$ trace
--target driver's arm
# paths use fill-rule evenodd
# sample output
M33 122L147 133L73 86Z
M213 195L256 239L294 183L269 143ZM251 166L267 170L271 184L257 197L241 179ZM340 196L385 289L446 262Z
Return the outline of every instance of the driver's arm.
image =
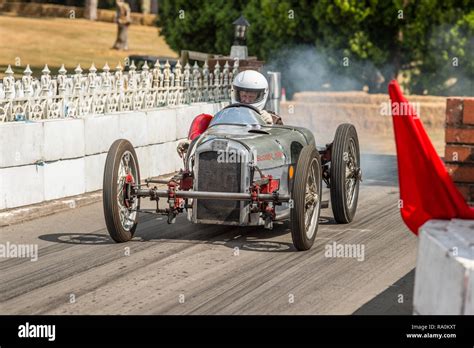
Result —
M264 110L262 110L261 113L262 117L264 120L266 124L270 124L283 125L283 123L281 117L276 114L275 113Z
M262 110L261 113L261 115L266 124L273 124L273 118L271 114L267 111L266 110Z

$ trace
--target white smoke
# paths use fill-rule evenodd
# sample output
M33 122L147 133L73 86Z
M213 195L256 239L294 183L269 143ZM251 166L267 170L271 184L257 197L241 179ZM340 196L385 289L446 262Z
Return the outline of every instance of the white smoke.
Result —
M277 71L281 72L282 78L282 86L287 90L287 94L290 98L293 93L300 91L338 91L363 90L364 86L380 87L384 79L380 70L375 67L371 62L358 62L342 54L335 53L331 54L318 49L313 46L295 46L281 49L271 54L265 66L265 71Z

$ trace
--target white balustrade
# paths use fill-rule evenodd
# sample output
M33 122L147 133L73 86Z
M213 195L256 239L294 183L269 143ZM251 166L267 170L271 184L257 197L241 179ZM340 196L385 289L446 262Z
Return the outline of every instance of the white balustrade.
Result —
M32 72L28 64L20 79L15 79L13 71L9 65L0 84L0 122L4 122L64 118L79 118L116 112L145 110L160 107L205 102L227 101L230 97L231 80L238 71L238 60L235 60L232 67L226 62L222 70L218 62L211 73L206 61L201 69L196 62L192 67L187 63L183 68L178 61L173 70L167 60L163 66L157 61L151 69L146 63L139 72L133 62L129 67L128 72L124 72L120 63L112 73L107 63L99 74L93 63L89 69L85 75L79 64L72 75L68 75L63 64L59 70L57 76L51 76L51 72L46 64L39 79L32 76Z

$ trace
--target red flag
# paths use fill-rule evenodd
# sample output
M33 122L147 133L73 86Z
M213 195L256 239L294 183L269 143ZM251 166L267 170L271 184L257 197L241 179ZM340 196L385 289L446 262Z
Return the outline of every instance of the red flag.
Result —
M413 233L418 234L418 229L429 219L450 219L454 218L467 219L474 219L474 209L469 207L451 179L441 159L436 152L413 106L409 104L403 95L397 82L393 79L388 86L391 102L393 125L396 144L400 193L400 207L402 219Z

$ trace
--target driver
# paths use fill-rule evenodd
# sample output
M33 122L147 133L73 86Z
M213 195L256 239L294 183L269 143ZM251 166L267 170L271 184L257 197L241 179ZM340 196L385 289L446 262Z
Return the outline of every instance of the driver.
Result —
M264 75L254 70L246 70L237 74L233 81L231 92L231 103L241 103L253 106L259 110L264 121L268 124L282 124L281 118L275 114L264 109L269 93L269 88L268 83Z
M283 125L281 117L270 111L264 110L265 105L267 101L269 93L269 85L264 75L254 70L245 70L236 75L233 81L231 89L231 104L238 103L251 105L260 111L260 114L266 124L276 124ZM178 143L177 151L180 157L184 157L184 153L188 150L191 138ZM198 128L203 128L198 133L207 127L212 116L208 115L200 115L196 118L202 117L204 118L195 122Z

